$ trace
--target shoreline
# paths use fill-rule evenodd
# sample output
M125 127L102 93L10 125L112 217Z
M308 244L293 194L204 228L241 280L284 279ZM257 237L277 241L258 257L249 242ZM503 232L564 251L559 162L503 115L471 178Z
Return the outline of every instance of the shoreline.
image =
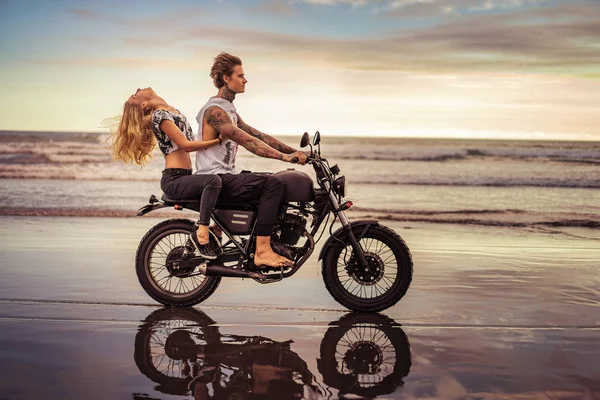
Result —
M580 398L600 396L600 364L596 361L600 336L600 309L597 240L505 227L421 223L385 222L407 242L414 260L414 278L405 298L381 313L350 313L330 296L324 284L317 255L324 241L319 241L311 258L294 276L276 284L261 285L251 280L225 278L211 297L192 308L163 308L146 294L138 282L135 270L135 253L140 240L149 228L163 219L150 216L143 218L35 217L0 217L0 340L1 398L116 398L173 398L156 375L145 375L144 360L164 361L163 373L180 378L185 390L192 377L184 375L189 361L167 345L187 331L195 345L207 346L199 339L198 332L218 332L223 342L209 351L217 356L225 343L238 340L239 361L259 359L256 352L267 355L270 347L244 347L243 343L289 344L289 354L325 393L303 397L317 399L343 397L343 380L330 379L332 370L324 369L323 359L334 366L341 361L325 351L330 348L343 355L351 348L342 344L362 334L372 335L363 342L377 343L383 354L396 354L383 360L410 367L394 374L398 379L382 393L368 398L537 398L553 392ZM225 355L220 360L224 366L232 360ZM398 371L387 363L382 371ZM376 373L370 383L382 381ZM150 349L139 344L154 343ZM191 398L190 391L180 394Z
M593 214L578 214L574 220L571 215L564 213L553 213L551 219L543 213L527 212L519 210L488 210L426 211L386 210L380 213L375 210L364 211L360 210L346 212L351 220L368 219L375 219L389 223L417 223L439 225L474 226L496 228L558 229L585 229L598 234L600 240L600 216ZM15 207L0 206L0 217L19 217L104 218L152 218L157 219L180 218L197 219L197 213L192 211L176 211L166 207L163 212L159 210L143 216L136 216L138 210L120 209L51 207L45 208Z

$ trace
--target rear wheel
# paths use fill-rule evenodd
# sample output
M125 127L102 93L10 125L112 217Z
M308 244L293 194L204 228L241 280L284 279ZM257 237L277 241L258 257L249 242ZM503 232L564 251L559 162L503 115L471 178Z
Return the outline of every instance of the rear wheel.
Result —
M205 363L204 358L197 355L199 348L220 343L221 337L218 328L213 320L201 311L190 308L162 308L150 314L139 328L135 338L134 360L139 370L146 376L159 385L155 388L162 393L176 395L185 395L189 393L188 384Z
M378 224L370 226L359 241L364 253L368 265L362 268L355 253L347 238L343 237L333 242L323 258L322 273L326 287L337 302L354 311L381 311L394 305L404 296L412 281L413 265L410 252L403 239L392 230L384 226ZM366 227L362 226L353 228L354 235L359 236Z
M213 276L210 277L198 274L197 267L174 269L172 263L181 260L186 246L190 245L188 238L193 228L192 221L184 219L171 219L160 223L150 229L141 241L136 254L136 271L139 282L146 292L155 300L165 305L176 306L188 306L200 303L211 295L219 285L221 278ZM189 251L190 257L194 255L193 244ZM216 240L212 235L210 240Z

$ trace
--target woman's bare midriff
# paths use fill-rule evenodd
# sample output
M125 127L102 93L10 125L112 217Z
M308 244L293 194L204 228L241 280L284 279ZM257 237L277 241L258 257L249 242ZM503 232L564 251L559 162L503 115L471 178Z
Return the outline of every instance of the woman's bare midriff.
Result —
M190 157L188 153L181 149L179 149L165 156L165 168L175 168L192 169L192 165Z

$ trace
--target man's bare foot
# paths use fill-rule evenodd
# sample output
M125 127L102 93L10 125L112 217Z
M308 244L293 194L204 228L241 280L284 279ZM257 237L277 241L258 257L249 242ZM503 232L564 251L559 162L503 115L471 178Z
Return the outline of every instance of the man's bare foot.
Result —
M293 265L292 261L272 251L271 252L257 253L254 258L254 264L257 266L284 267Z

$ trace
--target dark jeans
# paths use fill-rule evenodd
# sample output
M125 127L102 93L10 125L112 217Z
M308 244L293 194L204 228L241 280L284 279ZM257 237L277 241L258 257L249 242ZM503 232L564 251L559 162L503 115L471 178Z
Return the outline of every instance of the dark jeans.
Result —
M209 225L211 215L222 187L221 183L221 179L218 175L210 174L203 174L193 175L191 170L175 168L169 168L162 171L161 187L162 191L169 197L176 200L193 199L198 199L200 216L198 221L202 225Z
M241 204L239 205L258 204L256 231L257 236L270 236L282 202L284 194L284 186L282 181L278 178L269 174L261 174L255 173L243 172L239 174L219 174L222 182L222 189L216 204L231 205Z

